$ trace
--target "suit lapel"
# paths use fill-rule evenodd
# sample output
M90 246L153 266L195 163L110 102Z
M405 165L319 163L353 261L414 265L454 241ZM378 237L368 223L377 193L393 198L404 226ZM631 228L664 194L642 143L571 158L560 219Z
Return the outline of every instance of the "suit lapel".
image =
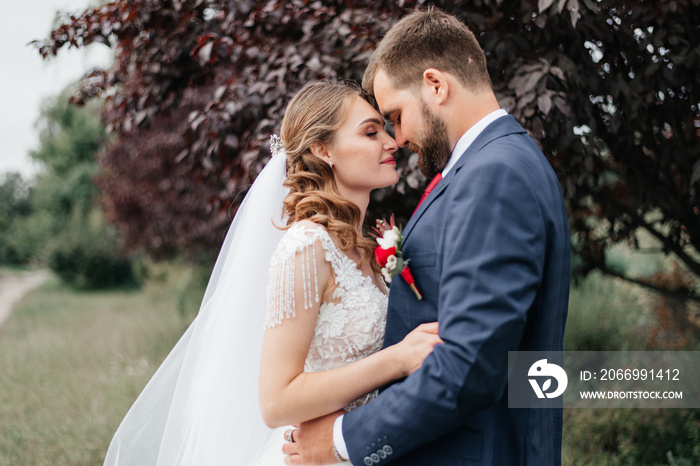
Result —
M449 173L448 176L440 181L411 217L403 231L404 241L405 241L416 223L426 210L441 194L447 187L453 178L452 173Z
M486 145L494 140L506 135L514 133L522 133L526 132L509 114L496 120L484 129L474 141L461 156L457 162L444 179L437 185L412 216L403 231L404 241L405 242L419 219L435 200L439 198L455 177L457 172L461 169L469 158L478 152Z

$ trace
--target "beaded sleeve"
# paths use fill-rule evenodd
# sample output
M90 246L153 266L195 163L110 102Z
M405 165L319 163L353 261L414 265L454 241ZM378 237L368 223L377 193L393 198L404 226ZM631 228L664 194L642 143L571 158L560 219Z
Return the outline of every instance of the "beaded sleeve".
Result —
M303 308L308 309L320 301L318 277L318 260L324 260L324 256L320 242L319 235L323 230L316 228L301 228L291 227L280 242L272 258L269 273L267 293L267 308L265 324L265 329L274 327L282 323L283 319L296 316L296 300L300 294L303 300Z

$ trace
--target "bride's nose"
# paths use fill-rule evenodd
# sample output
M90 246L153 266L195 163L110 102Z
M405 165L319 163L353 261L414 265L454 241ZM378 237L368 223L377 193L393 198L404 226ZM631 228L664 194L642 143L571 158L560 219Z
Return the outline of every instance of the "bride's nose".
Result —
M396 152L398 149L398 145L395 139L388 134L387 135L386 134L387 140L384 145L384 149L389 152Z

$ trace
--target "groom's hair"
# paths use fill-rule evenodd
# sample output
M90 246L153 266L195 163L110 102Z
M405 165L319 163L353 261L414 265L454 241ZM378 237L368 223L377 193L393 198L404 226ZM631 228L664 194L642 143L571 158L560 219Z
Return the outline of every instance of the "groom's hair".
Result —
M387 74L396 90L420 85L424 71L430 67L454 75L470 90L477 91L493 89L488 72L484 53L471 30L457 18L433 7L426 10L414 12L406 16L392 26L378 45L371 58L363 77L362 86L372 96L375 76L380 68Z

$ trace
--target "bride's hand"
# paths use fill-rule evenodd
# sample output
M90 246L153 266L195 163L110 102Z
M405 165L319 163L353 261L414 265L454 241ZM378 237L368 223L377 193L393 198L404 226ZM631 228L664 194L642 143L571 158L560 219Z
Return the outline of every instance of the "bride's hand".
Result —
M412 331L400 342L395 345L397 350L399 367L406 377L420 368L424 360L432 351L435 345L443 342L438 335L438 322L423 323L417 327Z

